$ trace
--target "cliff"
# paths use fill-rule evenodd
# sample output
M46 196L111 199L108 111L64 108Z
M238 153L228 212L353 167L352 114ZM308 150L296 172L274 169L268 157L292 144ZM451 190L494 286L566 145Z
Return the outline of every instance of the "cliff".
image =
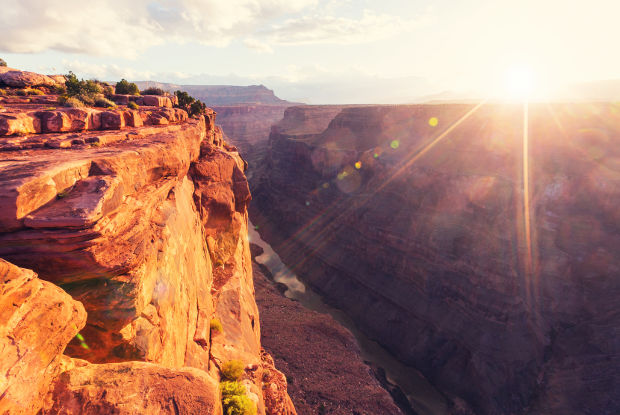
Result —
M244 156L248 163L248 169L246 173L249 179L265 157L266 144L269 138L271 126L281 120L288 105L262 105L240 104L236 105L221 106L217 105L213 107L218 116L218 125L221 126L226 135L226 139L236 146Z
M273 127L263 168L254 180L254 199L251 209L252 220L283 260L328 300L351 316L361 329L388 348L402 362L417 368L454 402L454 411L483 414L554 413L614 414L620 411L616 374L620 372L618 334L620 315L616 304L620 289L620 264L618 214L620 175L619 162L620 110L616 104L594 104L535 104L527 109L517 104L395 106L346 108L315 119L322 111L308 107L288 108L282 121Z
M240 382L260 414L295 414L295 410L286 392L286 378L274 368L272 359L261 349L259 316L254 296L251 259L247 236L247 207L251 197L244 173L245 163L235 148L224 142L213 111L189 120L184 110L143 106L134 111L122 106L109 110L55 108L56 96L46 95L29 98L0 96L0 217L0 275L4 284L1 292L0 351L2 366L0 412L13 414L100 413L187 413L222 414L220 383L222 365L236 359L244 364Z

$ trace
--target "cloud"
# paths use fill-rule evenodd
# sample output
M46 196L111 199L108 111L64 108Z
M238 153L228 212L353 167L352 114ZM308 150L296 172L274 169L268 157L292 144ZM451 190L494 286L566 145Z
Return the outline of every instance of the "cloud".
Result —
M117 0L95 1L71 0L0 0L0 25L2 32L0 39L0 51L15 53L33 53L49 50L92 55L120 56L133 59L149 47L168 42L184 43L192 41L207 45L224 46L237 37L245 37L275 18L292 13L296 13L308 7L316 6L318 0L179 0Z
M406 24L400 17L384 14L378 14L370 10L364 10L362 17L358 19L325 15L303 16L295 19L291 19L262 32L266 39L275 44L288 45L294 45L320 43L326 43L347 44L360 43L382 39L392 36L408 29L411 25Z
M244 45L250 49L252 49L259 53L270 53L270 54L274 53L274 51L272 47L268 44L263 41L259 40L255 38L247 38L245 39L244 40Z

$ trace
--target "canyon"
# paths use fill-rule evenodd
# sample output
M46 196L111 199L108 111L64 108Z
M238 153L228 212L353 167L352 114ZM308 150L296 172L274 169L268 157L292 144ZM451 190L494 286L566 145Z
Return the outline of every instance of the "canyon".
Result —
M501 414L554 413L613 414L620 412L620 393L617 378L620 368L620 314L616 300L620 294L618 206L620 199L620 155L617 144L620 136L620 106L610 103L509 104L488 102L480 104L464 104L328 107L299 106L286 109L283 120L273 126L261 165L252 177L253 200L249 210L253 222L284 262L334 306L346 312L366 334L386 347L403 363L419 369L452 403L451 413Z

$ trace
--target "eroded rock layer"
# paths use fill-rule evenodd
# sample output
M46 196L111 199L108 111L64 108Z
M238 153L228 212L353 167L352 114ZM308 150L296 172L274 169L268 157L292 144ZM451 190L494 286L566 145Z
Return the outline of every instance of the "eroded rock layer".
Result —
M240 360L245 368L239 379L260 414L295 414L286 391L286 380L260 346L260 320L255 302L247 229L247 205L251 198L244 172L246 165L235 148L225 143L212 111L190 120L182 109L160 108L145 112L177 115L172 120L147 126L122 124L107 132L99 125L91 131L45 133L43 129L0 138L0 236L0 258L37 272L41 281L33 273L0 260L0 274L5 279L0 301L4 304L0 356L5 367L1 405L10 413L142 413L187 413L222 414L219 385L221 365L231 360ZM264 379L280 376L280 389L264 394ZM18 114L35 109L18 105L7 112ZM217 333L211 330L213 320L219 322ZM69 142L66 146L47 145L53 142ZM10 147L5 142L21 139ZM97 140L85 139L96 134Z
M252 220L285 262L336 306L346 311L366 332L393 352L400 360L419 369L462 410L478 413L573 413L612 414L620 411L617 375L620 371L620 310L616 304L620 289L620 232L617 207L620 202L620 109L616 104L538 104L432 105L344 108L329 120L329 126L311 122L312 107L290 109L273 129L263 170L255 180Z

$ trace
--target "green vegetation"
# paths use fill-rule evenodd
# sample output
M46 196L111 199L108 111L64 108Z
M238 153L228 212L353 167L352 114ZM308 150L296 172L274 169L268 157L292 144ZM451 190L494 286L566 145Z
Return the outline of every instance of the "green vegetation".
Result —
M44 92L39 89L33 88L29 88L31 89L27 89L26 91L28 95L44 95Z
M210 330L212 334L218 333L222 333L223 331L223 327L219 319L217 318L213 318L210 322Z
M140 92L138 87L135 83L131 83L126 80L127 79L123 79L117 83L115 89L115 93L118 94L135 95L139 95Z
M229 381L236 381L240 380L244 373L245 366L242 361L236 360L232 360L227 362L222 365L221 370L222 379Z
M235 381L225 381L220 383L222 398L223 409L224 415L256 415L257 411L256 405L251 401L247 395L245 386Z
M98 99L103 97L104 84L96 80L90 80L78 79L76 75L72 72L69 72L69 74L65 76L65 89L64 94L59 97L58 102L66 106L73 106L78 105L75 100L82 102L84 105L93 106ZM70 100L72 97L74 100Z
M0 67L7 67L7 63L1 58L0 59Z
M60 96L57 101L61 105L65 107L76 108L83 108L85 105L81 100L75 97Z
M111 108L116 107L116 104L108 99L102 96L95 98L94 102L94 106L99 107L107 108Z
M206 105L202 102L189 95L187 92L178 90L175 93L175 95L178 99L178 103L177 107L183 109L188 112L189 116L200 115L204 114L206 109Z
M135 102L134 101L130 101L127 106L130 109L136 110L139 109L139 105Z
M150 87L146 89L142 91L141 90L141 95L156 95L163 96L168 94L163 90L163 89L155 87Z

